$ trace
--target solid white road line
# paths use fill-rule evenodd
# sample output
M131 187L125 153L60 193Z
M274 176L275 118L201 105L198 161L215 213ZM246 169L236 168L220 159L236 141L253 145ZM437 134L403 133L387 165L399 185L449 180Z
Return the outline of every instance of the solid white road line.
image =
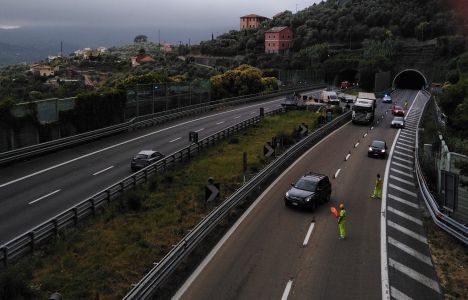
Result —
M405 147L397 145L396 144L395 148L402 149L402 150L407 151L413 153L413 152L412 148L408 147Z
M196 132L200 132L204 130L206 128L202 128L195 131Z
M404 145L411 147L415 144L414 143L410 143L400 140L397 142L397 144Z
M336 130L313 146L305 153L295 161L281 174L276 178L274 182L267 187L264 191L249 207L236 222L221 239L194 271L179 289L172 299L180 299L190 286L205 268L224 244L231 236L237 229L240 225L248 216L262 200L264 200L265 196L278 182L306 156L310 154L313 150L327 140L332 136L338 133L343 128L351 123L351 121L349 121Z
M405 165L392 161L391 163L394 165L407 169L412 171L413 169L413 167L409 167Z
M289 296L290 290L291 290L293 281L291 280L289 280L282 295L281 300L287 300L288 296Z
M389 188L390 187L394 189L398 190L404 193L417 198L417 194L406 189L400 187L393 184L389 184Z
M410 143L414 143L415 139L412 139L400 136L399 139L399 140Z
M405 180L399 177L392 175L390 175L390 179L391 178L397 181L402 182L409 185L414 186L416 185L414 183L407 180Z
M224 123L226 121L223 121L216 123L216 125L219 125Z
M311 223L305 238L303 242L303 246L305 247L307 245L310 238L310 237L315 225L315 222L313 222Z
M414 270L390 258L389 261L389 265L407 276L413 279L430 288L439 293L440 293L440 291L439 286L437 282Z
M410 173L398 170L398 169L393 168L389 169L392 171L408 177L413 179L414 177L412 173Z
M44 199L45 198L55 194L61 191L61 189L59 189L55 191L41 197L28 203L28 204L32 204L39 201Z
M388 205L387 210L401 217L414 223L422 226L423 224L423 222L419 219L412 216L394 208Z
M241 115L237 115L239 116L236 116L232 119L237 119L241 117Z
M391 289L391 294L392 298L393 298L397 300L412 300L414 299L410 297L400 291L392 286Z
M389 227L391 227L401 232L402 233L407 235L423 243L427 244L427 240L426 237L423 236L400 225L395 223L391 221L388 221L387 223Z
M181 137L177 137L179 138L176 138L168 142L172 143L176 141L181 139Z
M341 170L342 169L338 169L334 175L334 178L337 178Z
M407 163L409 164L413 164L413 161L401 158L397 156L394 156L393 158Z
M104 172L113 168L115 167L113 166L111 166L102 170L92 174L94 176L95 176Z
M414 158L414 156L412 155L406 154L402 152L398 151L394 151L394 153L404 156L408 157L409 158Z
M389 274L388 273L388 259L387 238L387 224L386 226L387 219L386 215L387 201L387 196L388 184L384 184L383 187L381 204L380 219L380 232L381 272L381 292L383 300L390 300ZM384 183L388 183L389 172L395 146L399 136L402 130L398 130L396 137L394 138L392 146L389 154L389 158L386 163L386 166L383 181Z
M4 187L23 180L65 165L82 159L114 148L123 145L145 138L152 135L172 129L178 127L198 121L217 116L229 113L236 111L243 110L253 107L255 107L266 104L262 103L227 111L218 113L191 120L184 122L171 126L152 132L139 136L135 138L124 141L98 150L75 158L52 166L30 174L2 184L0 184L0 188ZM278 102L278 100L274 100L265 103L271 103Z
M391 194L388 194L388 197L394 200L409 206L417 209L419 208L418 204L411 202L396 196Z
M388 243L394 246L408 254L425 263L429 265L430 266L432 266L432 263L431 258L408 246L406 244L402 243L391 237L388 237Z

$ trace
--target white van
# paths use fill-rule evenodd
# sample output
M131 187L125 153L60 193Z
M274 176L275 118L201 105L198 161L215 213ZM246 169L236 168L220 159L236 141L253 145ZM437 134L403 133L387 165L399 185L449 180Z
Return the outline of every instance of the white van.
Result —
M320 98L320 102L328 103L334 105L339 105L340 101L338 97L336 92L332 91L323 91Z

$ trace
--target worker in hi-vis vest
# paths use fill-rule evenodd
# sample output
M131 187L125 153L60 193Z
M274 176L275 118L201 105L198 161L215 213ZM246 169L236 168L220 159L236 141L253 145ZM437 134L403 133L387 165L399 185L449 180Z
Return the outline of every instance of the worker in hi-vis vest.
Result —
M339 237L340 239L344 239L346 235L346 211L343 203L342 202L339 206L340 210L338 218L339 233Z
M378 175L377 173L377 177L374 190L372 196L371 194L371 198L381 198L382 194L382 184L383 184L382 180L379 173Z

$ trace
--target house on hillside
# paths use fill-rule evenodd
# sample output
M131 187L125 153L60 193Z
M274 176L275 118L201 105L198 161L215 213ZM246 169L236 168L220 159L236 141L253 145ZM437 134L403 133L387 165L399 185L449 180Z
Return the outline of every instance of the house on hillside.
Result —
M139 54L136 56L131 57L132 67L135 67L140 65L144 63L148 63L156 61L148 54L146 54L142 53L144 54Z
M240 30L247 29L251 29L260 27L261 23L266 20L268 20L268 18L254 14L251 14L247 15L240 17Z
M171 52L172 50L172 45L169 43L162 43L160 46L160 50L166 52Z
M288 27L274 27L269 30L265 31L265 53L285 53L289 51L292 47L293 39L293 34L292 30Z
M32 66L31 64L30 71L35 75L36 75L44 77L54 76L54 69L50 66L42 64L33 64Z

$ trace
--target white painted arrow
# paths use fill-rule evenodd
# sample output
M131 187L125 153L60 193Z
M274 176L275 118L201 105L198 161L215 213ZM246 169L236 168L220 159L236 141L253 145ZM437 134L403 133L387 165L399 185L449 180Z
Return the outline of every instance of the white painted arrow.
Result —
M211 193L212 194L208 197L207 202L209 202L213 201L217 198L219 194L219 190L216 186L212 184L209 184L205 187L207 187Z

